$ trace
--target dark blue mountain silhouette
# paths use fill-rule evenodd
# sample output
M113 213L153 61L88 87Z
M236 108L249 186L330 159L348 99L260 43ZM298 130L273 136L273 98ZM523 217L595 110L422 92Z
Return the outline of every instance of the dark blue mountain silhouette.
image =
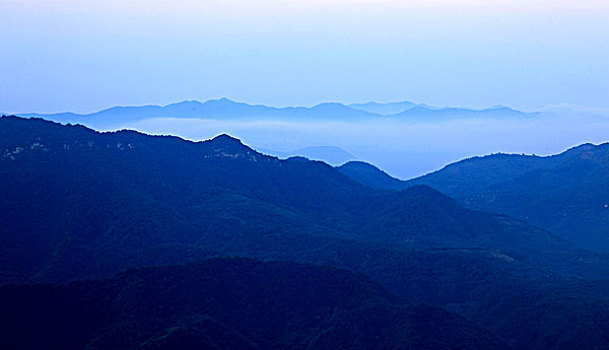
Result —
M462 204L470 208L506 214L529 222L544 228L568 240L588 249L609 252L609 159L609 142L597 146L587 143L570 149L558 155L543 157L531 155L497 154L466 159L449 165L440 170L418 178L407 181L397 180L368 164L353 162L348 163L337 169L350 178L368 186L381 189L402 190L414 185L428 185L456 199Z
M606 256L577 249L550 233L510 217L469 210L447 196L427 186L417 185L401 191L375 189L353 180L325 163L299 158L283 160L261 154L226 134L204 142L189 142L176 137L147 135L131 131L100 133L81 126L64 126L43 120L6 117L0 118L0 283L5 284L42 282L53 283L110 277L127 268L178 265L215 256L245 257L326 265L365 274L404 303L429 303L452 311L488 329L481 333L474 327L470 339L484 339L489 332L513 349L546 349L601 348L606 345L607 299L609 270ZM12 335L30 334L33 341L76 333L65 341L106 340L109 348L169 346L187 338L200 346L210 338L235 339L237 346L268 343L249 334L262 334L272 327L244 332L245 325L262 326L250 317L259 309L242 310L237 296L222 306L231 322L205 322L211 310L187 313L218 294L197 298L197 273L186 274L168 267L163 273L121 275L106 282L72 283L68 285L5 287L0 294L3 315L23 315L24 318L4 317L2 327ZM410 329L393 303L380 309L346 308L346 323L336 323L335 333L309 329L308 325L320 325L315 317L294 318L298 332L273 332L270 348L277 344L302 344L289 336L327 334L327 348L378 343L377 333L365 329ZM272 309L272 302L290 295L272 292L274 284L259 278L269 294L245 292L243 298L265 296L259 305L270 307L281 326L292 311L308 309L295 298L291 308ZM442 319L455 320L451 314L433 308L421 314L441 329L460 329L452 320L444 328ZM316 282L320 276L288 269L304 290L323 290ZM342 271L323 275L356 292ZM238 287L238 275L230 266L219 276L232 286ZM446 333L443 342L460 344L462 332ZM66 331L55 316L75 327ZM170 286L183 286L186 294L181 294ZM386 339L404 339L399 331ZM132 276L133 283L122 283L124 276ZM45 317L32 318L38 309ZM103 316L118 315L109 322ZM580 157L590 157L585 150Z
M88 348L107 349L326 349L349 348L384 349L402 349L409 346L424 349L508 349L506 345L488 331L457 315L429 305L402 305L396 298L365 276L334 268L310 266L286 262L263 262L245 259L215 259L182 266L149 268L129 271L107 280L80 282L59 286L43 285L0 288L0 306L3 334L0 344L4 349L36 349L51 346L67 350Z
M304 157L313 160L318 160L323 161L331 165L340 165L352 160L357 159L357 157L339 147L333 146L311 146L292 151L286 152L257 148L261 153L279 157L282 158L287 158L297 156Z

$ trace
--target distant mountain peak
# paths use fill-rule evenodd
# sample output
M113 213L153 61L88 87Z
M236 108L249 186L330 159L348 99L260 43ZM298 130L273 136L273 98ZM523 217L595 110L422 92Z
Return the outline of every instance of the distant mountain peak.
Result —
M332 146L311 146L292 151L285 152L258 148L259 151L265 154L271 155L282 158L287 158L295 156L303 157L310 160L318 160L334 166L342 164L354 159L358 158L340 147Z
M241 143L241 141L240 140L225 133L222 133L212 138L211 141L222 142L236 142Z
M291 162L299 162L304 163L309 162L311 161L307 158L302 156L294 156L287 158L286 161Z
M203 104L210 105L216 104L219 105L230 105L239 104L239 103L229 99L225 97L221 97L223 98L215 99L211 99L204 102Z
M264 159L270 162L273 158L261 154L245 145L238 139L226 134L221 134L211 139L203 142L203 144L209 146L211 153L206 156L214 158L221 157L247 159L253 161L259 161Z
M169 105L169 106L174 105L201 105L202 103L201 101L193 99L189 100L185 100L175 103Z
M582 159L586 159L595 163L605 165L609 164L609 143L605 143L597 145L590 143L585 143L571 148L562 153L561 155L571 158L574 157Z
M211 139L207 141L212 145L217 147L237 149L250 149L243 144L240 140L231 136L227 134L223 133L223 134L218 135Z
M571 148L566 151L585 151L589 150L594 149L597 147L595 144L591 143L585 143L578 145Z
M391 115L403 112L417 105L415 103L408 101L386 102L386 103L371 101L370 102L360 103L354 103L347 106L350 108L377 114L385 116Z
M450 107L438 108L420 105L417 105L393 116L398 117L423 118L434 118L429 120L445 120L459 118L478 118L482 117L487 118L515 118L536 116L539 113L527 113L504 106L495 106L484 109L477 109Z
M347 110L350 109L349 107L337 102L326 102L315 105L310 109L343 109Z
M341 166L341 168L347 168L351 167L356 168L365 168L377 170L381 170L379 168L374 165L371 164L363 161L354 160L346 163Z
M369 163L362 161L350 161L336 168L339 172L355 181L373 188L396 190L400 190L407 187L404 182L391 176L377 167Z

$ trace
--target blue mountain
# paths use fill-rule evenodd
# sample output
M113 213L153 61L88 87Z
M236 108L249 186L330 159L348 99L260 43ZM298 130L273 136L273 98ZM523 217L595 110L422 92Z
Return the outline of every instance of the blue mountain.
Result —
M333 146L309 146L297 150L284 152L282 151L277 151L266 149L257 149L262 153L275 156L282 158L296 157L298 156L307 158L311 160L317 160L325 162L331 165L340 165L353 160L357 159L357 157L339 147Z
M441 121L455 119L478 118L495 118L499 119L528 118L534 117L539 115L539 113L527 113L512 109L508 107L495 107L484 109L472 109L448 107L446 108L436 108L424 106L416 106L399 113L391 116L394 117L406 120L429 121Z
M397 190L402 190L415 185L426 185L447 194L469 208L506 214L526 221L549 230L565 239L588 249L609 252L609 143L597 145L587 143L572 148L560 154L542 157L533 155L507 154L494 154L481 157L474 157L450 164L435 172L407 181L403 181L393 178L372 165L361 162L350 162L338 168L340 172L354 180L373 188Z
M69 112L52 114L22 113L18 115L25 117L40 117L62 123L76 123L95 128L121 127L138 121L155 118L179 118L224 120L241 121L245 120L318 121L372 121L389 117L395 120L406 121L418 120L432 122L460 118L518 118L535 116L535 113L525 113L505 107L495 107L481 110L454 108L436 108L423 105L417 105L410 102L380 103L373 102L362 104L345 105L340 103L332 102L321 103L312 107L284 107L280 108L237 102L224 98L201 102L194 100L189 100L162 106L153 105L137 106L119 106L88 114L78 114Z
M0 341L1 349L34 349L52 346L64 349L388 349L501 349L563 350L607 348L609 262L606 256L578 249L546 231L507 216L471 210L428 186L418 185L399 191L375 189L347 177L342 170L302 158L279 159L260 154L229 135L220 135L208 141L192 142L170 136L151 136L128 130L102 133L77 125L62 125L38 119L4 117L0 119L0 281L0 329L4 331ZM590 162L562 164L574 177L567 181L547 181L547 187L588 177L580 198L607 199L606 193L592 185L596 176L606 176L606 150L588 145L572 152L573 158ZM229 259L198 264L194 261L220 256L292 262L272 263ZM526 179L525 185L549 178L547 172ZM375 169L360 165L356 169L369 176Z
M357 103L347 105L351 108L368 112L386 116L391 115L397 114L419 105L412 102L406 101L402 101L400 102L381 103L377 102Z
M78 123L95 127L117 126L152 118L183 118L229 120L258 120L262 119L293 120L354 120L376 118L376 114L350 108L340 103L322 103L312 107L290 107L278 108L237 102L224 98L201 102L192 100L161 106L150 105L144 106L122 106L109 108L101 111L89 114L62 113L56 114L20 114L26 117L43 117L60 123Z

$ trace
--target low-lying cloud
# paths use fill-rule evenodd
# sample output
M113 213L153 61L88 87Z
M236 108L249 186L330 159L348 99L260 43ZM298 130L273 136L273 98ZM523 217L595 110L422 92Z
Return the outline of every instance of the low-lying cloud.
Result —
M413 123L391 120L368 122L298 122L265 120L261 121L229 121L204 119L156 118L119 126L148 133L177 135L192 140L205 140L222 133L227 133L242 140L246 144L252 147L286 152L310 146L337 146L365 161L371 162L393 175L405 179L426 173L463 158L500 152L545 155L559 153L570 147L586 142L601 143L609 140L609 115L600 113L563 111L547 113L535 118L514 120L478 119L455 120L435 123Z

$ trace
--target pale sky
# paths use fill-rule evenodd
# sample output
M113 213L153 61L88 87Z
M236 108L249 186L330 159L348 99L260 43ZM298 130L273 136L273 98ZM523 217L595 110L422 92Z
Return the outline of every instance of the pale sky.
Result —
M236 100L273 105L310 105L324 101L356 102L408 100L442 106L484 107L501 104L527 110L562 103L605 108L609 107L609 2L604 0L582 1L558 0L429 0L425 1L317 0L274 1L198 0L77 1L71 0L0 0L0 48L0 112L89 112L116 105L164 104L187 99L205 100L225 96Z

